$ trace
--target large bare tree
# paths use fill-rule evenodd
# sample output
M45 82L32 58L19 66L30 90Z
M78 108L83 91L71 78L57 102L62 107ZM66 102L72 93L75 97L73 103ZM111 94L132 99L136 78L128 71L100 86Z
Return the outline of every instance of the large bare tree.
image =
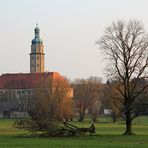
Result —
M117 88L121 95L120 100L124 106L125 110L126 124L126 128L125 135L129 135L133 134L132 127L132 121L134 117L132 113L133 109L133 105L135 101L144 90L148 87L147 83L142 87L139 89L137 89L138 81L142 78L146 78L147 76L148 60L148 39L147 37L142 23L136 20L130 20L130 21L126 23L127 22L119 20L117 21L112 23L112 25L107 28L106 29L104 35L98 42L101 48L105 54L105 56L108 61L109 62L107 67L108 73L111 77L112 79L116 79L118 82Z

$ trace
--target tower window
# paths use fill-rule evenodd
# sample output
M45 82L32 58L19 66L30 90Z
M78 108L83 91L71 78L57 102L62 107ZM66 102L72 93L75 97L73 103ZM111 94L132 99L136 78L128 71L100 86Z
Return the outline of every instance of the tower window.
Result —
M32 56L31 54L31 58L33 61L35 56L33 54Z
M32 65L36 64L35 63L34 59L33 61L32 59Z
M37 60L39 60L39 56L37 56Z
M37 67L39 67L39 64L37 64Z

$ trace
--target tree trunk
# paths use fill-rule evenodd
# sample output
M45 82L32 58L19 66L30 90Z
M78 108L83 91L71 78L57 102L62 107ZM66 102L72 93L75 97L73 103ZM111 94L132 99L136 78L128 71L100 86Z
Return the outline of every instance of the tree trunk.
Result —
M81 112L79 115L79 120L77 121L82 122L83 120L83 116Z
M93 114L92 116L92 120L93 122L97 122L97 114Z
M85 121L84 120L85 113L84 112L80 112L79 115L79 122Z
M114 113L112 113L112 117L113 123L116 123L117 119L116 114Z
M127 114L126 112L126 129L125 133L122 134L124 135L134 135L133 131L132 130L132 123L131 112L130 110Z

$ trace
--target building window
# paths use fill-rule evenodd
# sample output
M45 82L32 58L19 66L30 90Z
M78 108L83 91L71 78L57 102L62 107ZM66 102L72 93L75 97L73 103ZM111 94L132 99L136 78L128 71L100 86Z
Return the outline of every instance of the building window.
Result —
M39 67L39 64L37 64L37 67Z
M35 63L34 59L33 61L32 59L32 65L36 64Z
M32 72L35 72L35 68L33 66L31 69Z
M31 55L31 58L34 59L35 55Z
M39 60L39 56L37 56L37 60Z

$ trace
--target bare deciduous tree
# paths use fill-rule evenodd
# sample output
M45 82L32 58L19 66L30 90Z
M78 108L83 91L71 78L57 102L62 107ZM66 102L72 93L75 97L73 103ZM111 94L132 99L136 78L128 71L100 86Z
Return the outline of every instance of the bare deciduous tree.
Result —
M72 118L73 112L73 106L72 108L73 101L69 93L71 90L71 88L67 81L63 79L64 80L55 80L51 79L47 79L41 83L38 87L38 88L32 90L32 92L29 98L29 102L28 111L30 119L24 120L24 122L21 121L16 124L18 128L19 127L24 128L33 131L39 131L50 136L58 134L60 135L61 123L64 120L68 120L66 119Z
M144 30L144 28L140 21L135 20L131 20L127 23L123 21L118 20L117 22L113 22L111 26L107 28L106 29L104 36L98 42L101 47L101 48L105 54L110 66L107 67L108 71L108 72L112 78L113 79L117 79L119 84L117 88L121 95L122 100L120 100L123 104L125 109L126 123L126 128L125 135L129 135L133 134L132 127L133 114L132 113L134 100L135 101L138 97L148 86L148 84L146 84L141 88L137 91L136 89L138 84L137 85L138 80L142 77L145 78L147 77L148 57L148 40Z
M122 117L123 109L123 105L120 100L122 99L120 98L121 96L117 89L116 88L116 84L115 82L111 82L108 80L106 84L104 84L103 90L103 94L104 94L102 99L102 103L105 109L110 109L113 122L114 124L117 120L117 118L121 118Z
M79 115L79 121L83 121L85 116L86 112L90 114L92 118L93 121L96 121L97 115L99 111L100 105L101 100L100 102L101 91L100 93L101 86L100 79L98 79L94 77L89 77L91 78L84 80L86 79L78 79L73 83L74 93L74 100L76 107L76 111Z

